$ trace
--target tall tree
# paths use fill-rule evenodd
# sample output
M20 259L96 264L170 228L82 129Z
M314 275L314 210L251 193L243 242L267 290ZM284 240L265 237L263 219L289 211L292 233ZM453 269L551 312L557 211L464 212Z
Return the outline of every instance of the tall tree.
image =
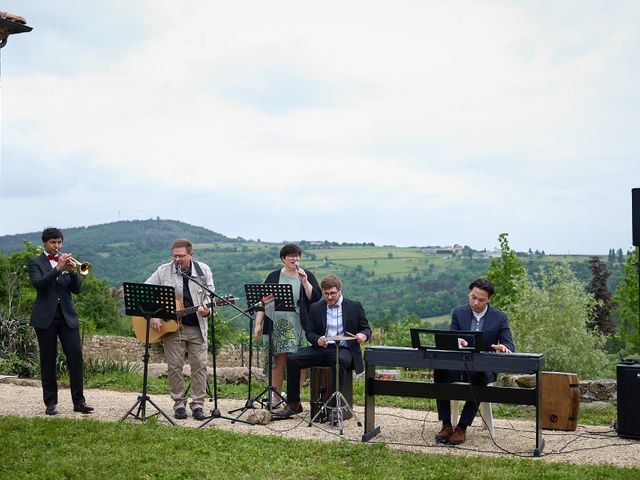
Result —
M620 338L627 344L627 349L631 353L640 354L640 324L639 309L638 248L627 252L624 275L617 288L614 298L617 305L616 313L620 316L619 334Z
M623 252L621 248L619 248L617 252L617 259L618 263L624 263L624 261L625 261Z
M611 274L607 267L607 264L601 260L598 256L592 256L589 262L589 265L592 272L593 276L586 289L588 293L592 294L598 303L593 309L591 318L588 323L588 327L604 335L612 335L615 331L615 327L611 315L611 311L614 307L612 295L607 286L607 280Z
M487 273L487 278L494 284L496 291L492 297L491 302L494 306L504 309L512 302L516 301L518 290L516 285L526 279L526 269L522 262L516 255L516 251L510 248L508 241L508 233L501 233L498 238L501 250L501 256L492 260Z

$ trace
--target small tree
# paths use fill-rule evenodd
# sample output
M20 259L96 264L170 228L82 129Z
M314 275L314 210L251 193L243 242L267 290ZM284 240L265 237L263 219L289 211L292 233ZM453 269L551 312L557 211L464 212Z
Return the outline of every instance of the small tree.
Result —
M592 256L589 263L593 276L590 282L587 286L586 291L594 296L598 303L595 307L592 313L592 317L588 323L588 327L604 335L612 335L615 331L614 324L611 315L611 311L614 306L612 295L607 286L607 280L611 274L608 270L606 263L602 261L598 256Z
M545 369L578 373L582 378L593 378L603 375L603 366L608 364L607 358L603 349L604 337L587 327L593 309L597 303L593 296L585 292L584 286L580 283L567 265L557 265L545 269L541 267L534 280L526 279L518 284L519 293L516 300L509 305L508 312L517 350L523 352L540 352L545 354Z
M487 278L494 284L496 291L491 300L492 305L504 309L512 302L517 300L517 290L516 285L523 282L526 278L526 269L516 254L515 250L511 249L508 242L508 233L502 233L498 237L501 249L501 257L492 259L487 275Z
M624 274L618 286L614 297L617 307L616 312L620 319L619 332L619 337L627 344L627 348L631 353L640 354L640 343L638 301L639 290L638 279L638 249L627 252Z
M0 306L4 309L5 313L8 317L23 317L29 315L32 303L35 298L35 291L31 285L28 275L27 266L30 258L40 253L41 249L32 245L30 242L24 242L25 246L25 250L12 253L11 255L7 256L0 254Z

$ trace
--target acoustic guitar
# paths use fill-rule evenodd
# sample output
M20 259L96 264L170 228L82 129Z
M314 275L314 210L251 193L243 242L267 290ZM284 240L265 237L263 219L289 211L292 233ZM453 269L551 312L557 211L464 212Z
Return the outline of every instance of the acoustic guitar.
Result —
M182 328L181 318L198 311L199 305L189 307L185 308L182 300L176 299L176 315L177 319L161 320L161 327L159 331L149 328L149 344L158 343L165 336L170 333L176 332ZM140 342L144 343L146 339L146 318L139 316L132 316L131 319L133 328L135 335ZM218 307L236 303L234 302L238 299L230 295L217 300L216 298L215 302L206 304L207 307L216 306Z

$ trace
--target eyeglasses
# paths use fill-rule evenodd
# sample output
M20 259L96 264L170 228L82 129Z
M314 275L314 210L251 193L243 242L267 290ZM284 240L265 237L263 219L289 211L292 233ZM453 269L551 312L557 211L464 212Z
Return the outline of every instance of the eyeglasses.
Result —
M289 258L292 259L297 258L301 258L301 255L297 254L288 254L290 255L286 255L285 258Z
M327 292L329 291L323 291L322 293L324 297L332 297L336 296L341 292L338 290L334 291Z

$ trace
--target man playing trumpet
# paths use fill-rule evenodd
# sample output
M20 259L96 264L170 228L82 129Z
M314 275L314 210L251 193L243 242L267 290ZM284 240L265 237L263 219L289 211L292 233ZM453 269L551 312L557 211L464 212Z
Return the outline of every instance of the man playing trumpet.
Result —
M83 360L78 317L70 294L79 294L81 289L81 280L76 268L78 262L73 260L70 254L59 254L64 239L62 232L56 228L46 228L42 233L44 252L40 255L31 259L28 264L28 273L32 284L38 293L32 307L30 324L35 330L39 346L43 399L46 406L45 414L50 415L57 415L58 392L56 374L57 341L59 337L66 358L70 377L71 396L74 405L73 410L85 414L89 413L94 409L86 403L83 391Z

